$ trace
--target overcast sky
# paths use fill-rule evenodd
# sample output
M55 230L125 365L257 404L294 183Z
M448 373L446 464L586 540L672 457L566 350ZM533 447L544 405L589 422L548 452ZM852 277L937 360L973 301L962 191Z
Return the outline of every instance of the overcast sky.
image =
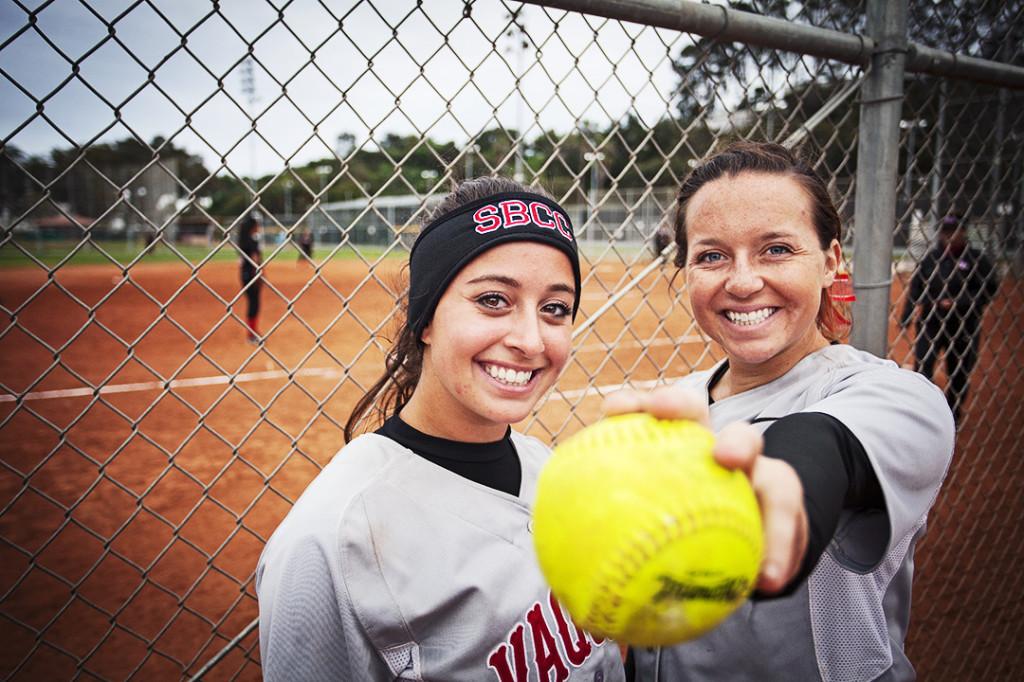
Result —
M37 155L70 143L53 126L80 145L100 134L100 142L126 138L129 128L148 142L156 135L173 136L174 143L202 156L212 170L224 155L236 173L269 172L325 156L341 132L353 133L359 142L391 132L462 142L499 121L509 128L538 124L564 133L582 120L603 125L632 111L651 124L666 114L677 81L668 60L690 41L685 35L527 6L519 14L532 40L526 50L516 51L516 40L503 35L513 5L494 0L475 0L466 19L462 0L427 0L419 11L414 0L339 1L296 0L287 4L280 21L276 5L265 0L220 0L217 14L210 0L152 0L159 12L130 0L88 0L95 14L78 0L57 0L37 13L36 25L52 46L28 25L28 15L10 0L0 0L0 134L6 143ZM251 105L243 87L245 67L237 64L247 51L253 41L255 103ZM251 125L240 107L262 112L257 127L270 143L243 140ZM515 96L515 72L521 68L523 101ZM79 78L70 78L75 60L79 63ZM21 0L32 10L40 0ZM40 99L46 119L35 114ZM122 123L117 123L113 107L119 107ZM153 83L147 83L148 71L155 70ZM114 39L103 21L113 24ZM315 126L322 140L311 139Z

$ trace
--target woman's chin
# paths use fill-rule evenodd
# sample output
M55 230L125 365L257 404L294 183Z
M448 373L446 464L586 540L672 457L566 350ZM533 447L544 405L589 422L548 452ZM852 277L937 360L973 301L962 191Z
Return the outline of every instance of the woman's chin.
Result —
M741 366L755 367L766 364L776 358L784 350L773 344L750 343L722 345L731 366Z

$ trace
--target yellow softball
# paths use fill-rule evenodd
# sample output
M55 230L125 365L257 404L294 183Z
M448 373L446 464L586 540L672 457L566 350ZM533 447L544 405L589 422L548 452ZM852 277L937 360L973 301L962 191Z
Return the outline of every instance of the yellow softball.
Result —
M668 645L696 637L713 628L747 598L755 583L762 555L762 531L758 504L745 474L720 467L712 458L713 433L693 421L657 419L643 413L609 417L575 434L557 447L540 474L533 513L534 539L540 566L553 592L582 629L619 642L644 646Z

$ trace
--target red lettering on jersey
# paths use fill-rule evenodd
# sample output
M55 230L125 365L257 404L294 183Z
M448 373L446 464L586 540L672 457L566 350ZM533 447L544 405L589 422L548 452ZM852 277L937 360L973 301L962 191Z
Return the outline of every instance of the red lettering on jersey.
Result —
M529 224L530 218L526 203L520 200L512 199L501 201L499 205L501 209L503 221L503 228L514 227Z
M549 594L549 602L557 624L558 632L569 662L575 667L582 665L592 651L592 646L587 639L587 635L566 617L559 603L553 594Z
M525 682L533 677L534 670L538 679L544 682L562 682L570 677L569 668L566 661L574 668L581 667L595 652L595 647L605 641L586 632L573 623L552 593L548 590L547 599L551 615L543 607L543 602L534 602L521 621L512 629L503 642L490 653L487 660L489 666L494 672L499 682ZM525 640L525 623L529 624L532 638L528 644ZM527 647L531 650L528 658ZM554 634L557 630L558 639Z
M559 233L564 237L570 241L572 241L573 237L571 230L566 217L561 213L553 210L553 213Z
M556 682L561 682L569 678L569 672L562 659L553 636L544 617L541 604L536 603L528 613L526 618L531 627L532 640L533 644L534 660L540 680L547 682L551 679L549 673L554 672Z
M543 228L550 229L556 229L556 223L552 216L552 211L545 204L538 202L531 202L529 206L530 216L533 223ZM541 210L545 211L550 219L543 219L539 216Z
M498 208L492 204L486 205L478 209L473 215L473 219L476 223L475 232L482 234L486 234L496 229L501 225L501 221L498 216Z
M512 632L507 643L502 644L494 650L488 659L488 666L493 668L500 682L528 682L528 677L524 641L524 626L520 623ZM514 669L514 674L508 658L508 651L511 647Z

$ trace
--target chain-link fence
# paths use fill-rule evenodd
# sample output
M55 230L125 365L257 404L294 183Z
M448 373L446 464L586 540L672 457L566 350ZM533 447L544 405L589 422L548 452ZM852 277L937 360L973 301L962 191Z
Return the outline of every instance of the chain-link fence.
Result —
M900 133L900 152L890 338L890 357L929 376L944 389L958 419L957 450L941 496L931 517L932 531L919 556L913 621L907 646L927 679L1018 679L1024 671L1022 656L1011 652L1024 633L1012 617L1022 593L1015 565L1021 558L1014 539L1015 531L1007 521L1024 511L1019 495L1012 492L1024 483L1019 432L1024 425L1024 357L1022 353L1024 298L1024 251L1020 240L1024 233L1024 92L968 82L915 76L906 79ZM998 3L989 33L977 36L961 30L957 14L933 7L933 22L951 38L950 48L1018 65L1024 63L1024 7L1019 3Z
M0 674L18 679L259 677L253 571L264 542L309 481L342 445L342 427L353 404L378 373L403 287L401 268L426 208L457 178L500 172L542 184L571 211L586 261L582 316L572 362L554 392L523 429L550 443L598 417L599 396L624 384L646 387L710 365L720 354L693 325L680 283L668 266L654 265L650 241L688 168L721 141L741 136L800 143L839 200L862 314L882 314L881 344L897 362L931 371L960 412L957 453L919 558L909 652L923 679L1011 679L1021 676L1017 517L1021 510L1022 346L1024 202L1024 2L910 2L906 30L871 38L880 4L758 1L717 6L590 2L582 15L566 0L526 6L497 0L304 2L9 0L0 7L0 302L4 315L0 336ZM253 211L262 217L261 261L241 255L240 226ZM238 262L259 270L262 310L252 316ZM899 163L868 168L887 132L899 141ZM867 95L896 54L898 94ZM874 224L861 218L863 202L895 205L895 218ZM877 107L886 130L864 130ZM788 20L772 24L737 9Z

